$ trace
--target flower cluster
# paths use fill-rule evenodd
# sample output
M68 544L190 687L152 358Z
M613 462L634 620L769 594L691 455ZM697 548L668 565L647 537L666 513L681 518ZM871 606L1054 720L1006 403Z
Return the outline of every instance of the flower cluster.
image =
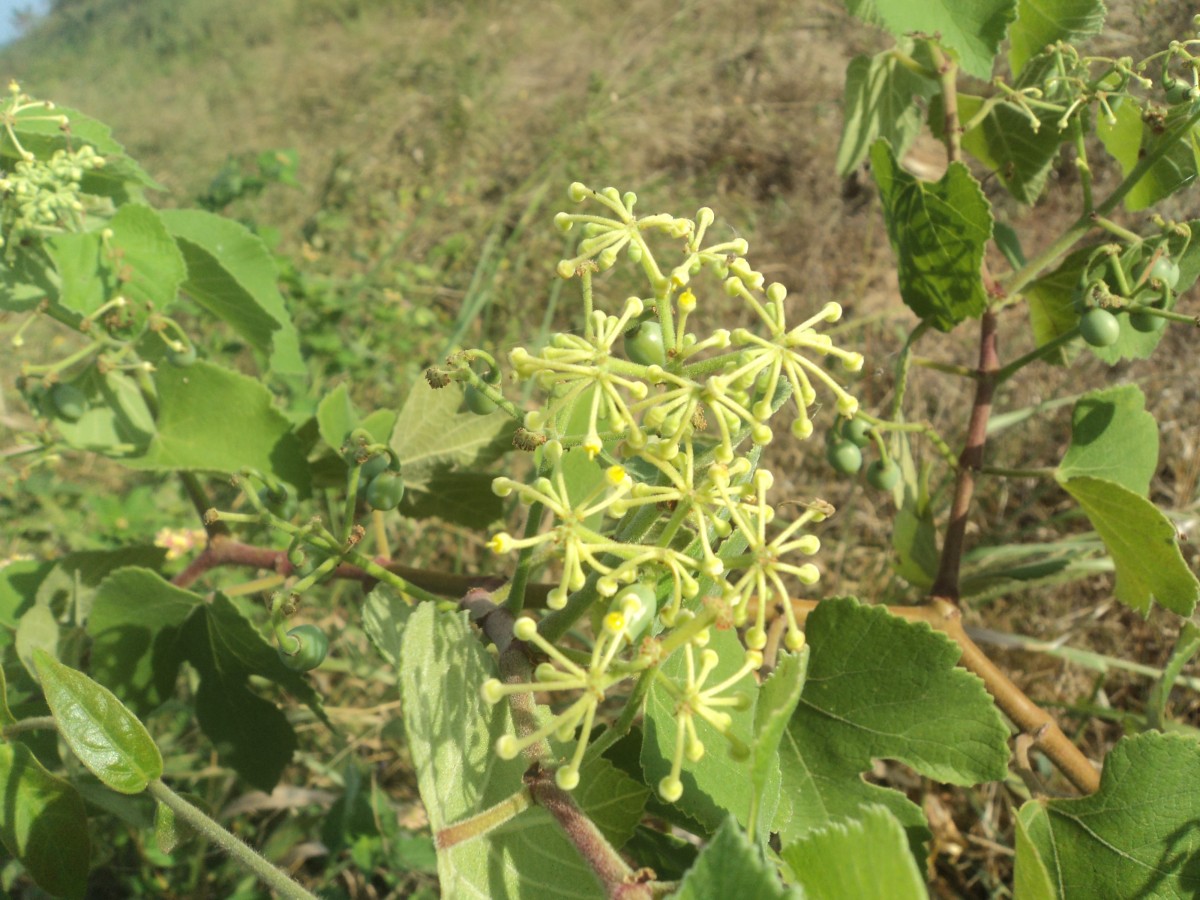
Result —
M0 178L0 193L3 197L3 205L0 209L0 246L26 235L40 235L56 233L66 227L81 228L84 210L80 183L85 173L103 166L105 161L91 146L84 144L76 150L59 149L47 160L39 160L21 145L14 127L19 122L46 120L65 128L68 119L60 115L27 115L33 109L53 110L52 104L30 100L15 83L10 83L8 100L0 106L0 121L6 130L8 142L15 148L20 158L11 171Z
M761 665L768 607L782 607L786 625L785 646L798 651L805 639L791 609L788 580L811 586L820 574L814 564L793 559L815 554L820 541L803 530L831 511L821 500L799 505L800 514L776 525L777 509L767 500L773 476L756 465L761 447L773 440L772 418L785 407L791 411L790 432L802 440L814 433L810 411L824 386L841 416L854 416L858 403L825 368L830 359L852 373L863 366L862 355L837 347L820 328L841 318L836 302L796 316L797 300L749 265L745 240L704 243L715 214L702 208L693 220L667 215L635 216L636 196L609 188L596 192L578 183L569 190L572 200L597 203L600 213L558 213L558 228L584 232L575 256L557 264L558 275L581 283L583 332L556 335L541 349L517 348L510 353L515 376L546 391L546 405L525 415L524 428L545 435L538 477L530 485L499 477L493 487L500 496L516 495L530 510L531 521L521 539L501 531L489 543L495 553L523 552L527 565L561 567L547 605L561 611L575 597L615 603L650 585L664 598L648 615L653 643L686 653L688 678L680 685L656 672L677 704L679 736L671 775L659 786L665 799L678 798L681 761L702 752L692 719L699 715L728 737L729 717L717 709L735 702L726 690L746 673L705 688L716 661L711 649L694 658L709 623L721 618L745 626L746 671ZM559 778L564 787L574 782L599 703L614 685L661 662L662 654L635 647L628 631L615 624L626 612L618 605L600 623L590 665L572 661L539 636L531 619L521 619L521 638L535 642L549 658L530 685L489 684L484 693L492 701L517 690L580 692L580 696L535 734L503 739L499 752L508 756L551 734L580 733L579 746ZM644 296L627 297L613 313L602 308L593 289L623 255L644 274L649 289ZM759 327L697 333L695 326L706 304L729 304L704 290L706 278L747 310ZM603 464L603 477L573 485L564 459L573 452ZM662 266L651 241L683 245L675 265ZM685 628L686 640L670 638Z

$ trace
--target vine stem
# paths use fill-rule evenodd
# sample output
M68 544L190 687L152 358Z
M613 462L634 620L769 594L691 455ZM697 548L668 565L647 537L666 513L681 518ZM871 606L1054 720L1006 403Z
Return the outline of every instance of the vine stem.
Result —
M170 809L192 829L219 847L252 872L262 881L287 900L317 900L316 896L291 879L281 870L266 860L248 845L182 798L159 779L148 784L147 792Z
M965 443L956 472L954 494L937 576L931 589L934 601L941 597L955 604L959 598L959 576L968 516L975 486L976 474L982 465L988 425L999 366L997 346L997 318L995 312L987 311L981 318L979 361L975 395Z
M946 599L935 597L929 602L919 606L886 606L891 614L912 621L923 621L950 637L962 650L959 665L981 678L997 705L1022 732L1029 735L1062 774L1083 794L1092 794L1100 788L1100 775L1093 763L1070 741L1050 715L1032 700L997 667L966 633L958 607ZM798 620L806 618L821 601L793 600L792 605Z

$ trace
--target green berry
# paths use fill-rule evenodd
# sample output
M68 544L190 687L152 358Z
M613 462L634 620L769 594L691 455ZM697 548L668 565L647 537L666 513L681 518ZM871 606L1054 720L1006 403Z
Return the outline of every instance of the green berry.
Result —
M831 444L827 450L826 456L829 463L835 470L842 474L852 474L858 472L862 465L862 456L861 449L850 440L842 439Z
M280 659L290 670L302 672L312 670L320 665L328 655L329 642L328 637L316 625L306 624L295 627L288 631L288 637L296 640L285 642L285 647L278 650ZM292 646L298 647L294 652L289 652Z
M1178 264L1170 258L1161 257L1155 261L1150 270L1150 277L1156 279L1172 290L1176 287L1180 278L1180 270Z
M879 460L871 463L868 467L866 475L868 483L877 490L890 491L898 483L900 476L899 466L890 460Z
M1106 309L1095 307L1085 312L1080 321L1080 332L1086 342L1093 347L1108 347L1116 342L1120 334L1120 326L1115 316Z
M839 431L841 437L851 442L859 448L865 447L871 440L869 434L871 427L864 419L857 418L842 419Z
M397 472L385 471L371 480L367 488L366 497L368 503L374 510L387 511L397 508L403 497L405 485L402 478Z
M185 344L184 349L177 351L173 349L168 349L166 356L170 364L180 368L186 368L192 365L197 360L197 352L194 345L189 342Z
M472 412L478 415L488 415L496 410L496 403L488 397L481 391L473 385L469 384L464 387L464 396L467 408Z
M1142 333L1154 333L1163 330L1166 324L1166 319L1162 317L1145 312L1135 311L1129 315L1129 321L1133 328Z
M383 472L388 469L390 462L390 456L386 453L382 453L371 457L362 464L360 471L360 482L369 482Z
M469 383L464 386L464 398L468 409L478 415L487 415L496 410L496 403L474 385ZM501 379L499 371L487 365L485 361L477 359L471 363L471 367L488 385L497 385Z
M63 419L73 423L82 417L87 407L87 399L85 394L77 387L71 384L60 383L55 385L51 388L49 395L57 414Z
M666 366L666 352L661 325L655 321L645 321L624 334L624 343L626 354L631 361L643 365L653 365Z

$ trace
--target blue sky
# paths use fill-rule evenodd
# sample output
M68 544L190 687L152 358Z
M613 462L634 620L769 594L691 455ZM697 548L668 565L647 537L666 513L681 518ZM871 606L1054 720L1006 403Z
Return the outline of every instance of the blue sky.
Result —
M13 12L25 8L44 9L47 5L46 0L0 0L0 44L6 44L17 36L16 32L12 26Z

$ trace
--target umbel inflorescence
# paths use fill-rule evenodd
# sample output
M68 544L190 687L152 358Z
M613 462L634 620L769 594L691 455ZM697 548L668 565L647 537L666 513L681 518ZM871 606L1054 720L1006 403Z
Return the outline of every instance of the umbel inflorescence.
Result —
M561 787L574 786L599 703L619 684L652 669L676 703L678 731L672 772L658 787L667 800L679 797L683 759L697 760L705 752L694 725L698 716L740 748L723 708L745 701L729 689L762 662L768 607L779 607L786 618L785 646L797 651L805 641L789 601L797 585L812 585L820 576L810 558L820 543L806 528L832 511L823 501L788 505L786 517L768 499L774 477L757 464L761 448L773 439L775 421L785 410L793 436L806 440L814 431L810 413L822 386L842 416L854 416L858 403L825 368L831 360L850 373L862 368L862 355L839 348L819 328L840 318L840 305L828 302L816 309L750 267L744 239L704 243L715 214L705 207L692 219L663 214L636 217L634 194L572 184L569 197L594 211L559 213L554 221L562 231L581 230L576 256L558 263L557 273L580 284L584 315L580 332L555 334L541 349L515 348L510 359L517 379L536 383L547 395L542 407L524 415L524 428L543 437L538 474L531 484L500 476L492 485L499 496L516 495L530 510L525 536L495 533L489 545L497 553L521 552L530 561L560 573L546 603L557 611L580 597L608 612L594 617L597 636L589 659L572 658L541 636L532 617L518 619L515 635L536 645L549 659L536 669L533 684L486 683L483 694L491 703L517 691L568 692L579 697L535 733L501 738L496 751L506 758L549 736L580 738L568 762L557 771ZM717 661L707 644L709 624L730 622L745 629L746 658L736 676L708 684ZM641 271L649 290L610 306L598 297L603 273L623 260ZM703 329L704 314L714 312L716 289L746 305L758 327ZM597 475L580 491L565 463L580 454L597 466ZM658 671L659 664L675 651L686 653L686 678L678 684ZM463 370L472 387L502 399L486 379Z

